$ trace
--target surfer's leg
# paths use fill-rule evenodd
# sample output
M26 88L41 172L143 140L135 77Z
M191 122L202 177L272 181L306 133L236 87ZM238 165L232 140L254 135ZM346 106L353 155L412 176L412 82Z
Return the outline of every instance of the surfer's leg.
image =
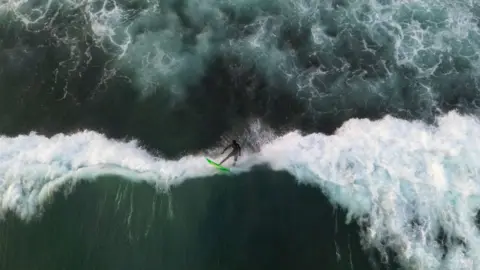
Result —
M228 156L223 159L219 164L221 165L223 163L228 159L234 155L234 152L231 152Z
M236 163L239 155L238 154L237 152L234 156L234 161L233 165L234 167Z

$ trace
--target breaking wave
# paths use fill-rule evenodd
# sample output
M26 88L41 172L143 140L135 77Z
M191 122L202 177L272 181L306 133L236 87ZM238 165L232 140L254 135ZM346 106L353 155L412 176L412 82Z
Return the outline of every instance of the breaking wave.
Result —
M239 160L237 173L247 173L252 166L266 164L274 170L286 170L302 182L321 188L333 203L346 209L348 218L364 226L363 238L367 247L375 247L384 252L389 248L397 252L399 261L407 268L422 269L473 269L478 265L480 256L480 237L476 223L476 216L480 203L478 176L480 145L475 138L480 130L480 122L474 118L450 113L438 120L438 126L428 126L420 122L409 122L389 117L374 122L367 120L350 120L332 136L318 134L302 135L297 132L288 133L264 144L258 153L248 153ZM70 135L58 135L48 138L33 134L11 138L1 137L0 171L2 180L0 188L1 212L13 211L24 219L29 219L39 214L42 206L60 186L73 186L79 177L93 179L98 175L114 174L126 176L133 180L146 181L164 190L189 178L210 176L219 172L207 166L203 155L190 155L177 160L168 160L150 155L134 142L121 142L110 140L95 132L82 132Z

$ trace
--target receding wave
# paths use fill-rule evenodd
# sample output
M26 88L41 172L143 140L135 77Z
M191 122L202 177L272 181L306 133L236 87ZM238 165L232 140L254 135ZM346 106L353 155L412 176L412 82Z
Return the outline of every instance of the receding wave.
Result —
M157 1L28 1L10 0L1 5L5 21L13 18L14 22L0 29L7 38L18 32L27 37L3 43L3 57L11 70L7 74L23 69L40 70L32 66L53 57L57 60L54 64L42 67L42 74L52 74L58 98L72 96L89 96L106 88L110 82L124 78L145 98L159 92L171 102L179 102L199 91L205 91L213 97L223 89L235 87L251 93L246 98L259 116L269 110L265 104L259 109L254 101L267 94L273 99L286 94L298 102L302 112L316 117L340 115L343 120L358 114L376 111L423 118L432 116L438 109L454 107L476 107L478 80L479 41L478 4L470 1L321 1L239 1L209 0ZM229 79L220 86L205 82L206 77L222 70ZM82 95L73 85L86 76L94 78ZM34 83L31 79L17 82L21 88ZM11 83L12 77L3 77L2 81Z

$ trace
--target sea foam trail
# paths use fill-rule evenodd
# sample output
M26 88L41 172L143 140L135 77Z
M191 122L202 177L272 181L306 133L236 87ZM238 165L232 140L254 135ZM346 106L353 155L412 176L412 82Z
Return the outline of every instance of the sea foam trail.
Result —
M19 70L15 74L31 68L36 63L48 62L51 57L45 53L45 40L50 40L48 47L56 52L57 66L40 65L42 75L51 72L59 86L64 84L66 92L76 92L73 82L84 76L98 64L104 65L94 89L101 89L115 78L119 79L128 74L132 87L146 97L158 92L165 93L174 101L190 97L189 91L195 91L208 74L219 72L214 67L219 59L229 64L219 68L234 79L244 73L260 78L269 86L257 90L269 95L287 94L293 96L311 113L344 113L348 119L355 108L377 111L379 107L387 107L392 111L402 112L406 109L423 118L442 103L450 104L459 103L467 107L478 98L480 49L480 10L478 1L462 0L449 1L443 0L347 0L343 1L291 0L264 1L260 0L171 0L160 1L140 0L125 1L121 0L5 0L0 3L0 18L10 23L0 26L0 34L30 37L8 42L0 51L4 58L1 66L6 70ZM28 84L30 76L19 79L19 92L36 86ZM11 84L11 77L5 76L4 83ZM110 59L104 63L99 58Z
M275 170L287 170L301 182L320 187L333 203L346 208L349 218L362 222L368 219L364 236L365 245L375 247L381 251L391 248L397 252L400 263L410 269L480 269L480 237L475 222L475 216L480 206L480 185L477 173L480 167L480 143L476 137L480 132L480 122L474 118L450 113L438 119L438 127L428 126L419 122L409 122L389 117L376 121L354 119L349 121L333 136L314 134L303 136L297 132L288 133L263 145L258 153L245 154L239 161L240 170L248 171L254 165L267 163ZM74 185L77 179L112 173L130 176L131 180L142 179L162 188L181 183L185 179L212 175L218 172L207 166L203 156L187 156L177 160L168 160L152 156L140 148L136 142L119 142L110 140L95 132L82 132L71 135L59 135L49 138L33 134L12 138L0 137L0 213L5 214L9 209L24 219L28 219L41 212L41 207L62 184ZM444 243L437 243L440 231L447 235ZM442 245L449 248L444 252Z

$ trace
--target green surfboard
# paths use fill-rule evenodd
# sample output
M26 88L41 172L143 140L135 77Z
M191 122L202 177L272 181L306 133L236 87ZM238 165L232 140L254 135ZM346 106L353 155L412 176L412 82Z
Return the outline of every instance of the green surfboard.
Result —
M207 162L213 166L217 169L221 171L228 172L230 172L230 169L222 166L223 165L218 164L207 158L206 157Z

